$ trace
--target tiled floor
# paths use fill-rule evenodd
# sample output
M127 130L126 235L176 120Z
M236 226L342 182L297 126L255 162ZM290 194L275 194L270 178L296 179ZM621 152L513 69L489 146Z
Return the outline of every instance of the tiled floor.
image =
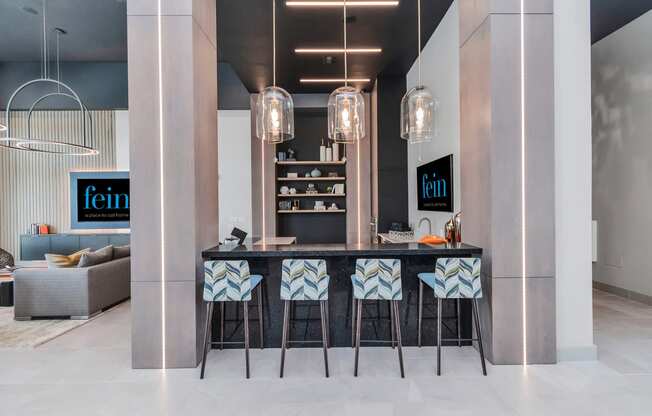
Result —
M526 374L520 366L489 367L489 377L481 377L477 354L470 348L446 348L444 376L434 377L434 348L405 349L407 379L399 379L395 351L376 348L361 351L360 377L356 379L351 376L353 352L347 348L330 350L332 378L324 380L320 349L294 349L288 352L285 380L277 378L279 349L252 350L252 380L243 378L243 352L236 350L210 353L206 380L198 380L198 370L136 371L130 369L129 303L35 350L0 350L0 415L184 415L348 415L568 415L650 415L652 405L652 308L605 294L595 292L596 337L602 361L529 367Z

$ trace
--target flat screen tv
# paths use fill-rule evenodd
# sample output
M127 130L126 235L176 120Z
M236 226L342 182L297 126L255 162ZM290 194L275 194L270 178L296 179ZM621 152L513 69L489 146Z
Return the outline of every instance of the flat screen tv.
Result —
M129 172L125 171L113 171L109 172L70 172L70 185L71 229L105 229L109 228L118 229L129 228L130 207Z
M449 155L417 167L417 182L418 210L425 211L430 211L453 212L453 154Z

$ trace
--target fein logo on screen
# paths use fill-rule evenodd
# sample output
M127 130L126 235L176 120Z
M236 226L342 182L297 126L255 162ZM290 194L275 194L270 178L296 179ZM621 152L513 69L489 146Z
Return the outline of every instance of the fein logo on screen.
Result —
M421 166L417 167L417 187L418 209L426 211L434 211L453 212L453 154L436 160Z
M77 180L77 220L80 222L98 222L129 221L129 179L116 178L106 179L83 179L81 178Z

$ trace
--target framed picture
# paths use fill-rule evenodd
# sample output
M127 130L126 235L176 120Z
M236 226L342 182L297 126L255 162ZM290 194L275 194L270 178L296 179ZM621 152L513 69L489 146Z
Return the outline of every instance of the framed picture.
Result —
M423 211L431 211L454 212L453 201L453 154L449 155L417 167L417 188L418 210Z

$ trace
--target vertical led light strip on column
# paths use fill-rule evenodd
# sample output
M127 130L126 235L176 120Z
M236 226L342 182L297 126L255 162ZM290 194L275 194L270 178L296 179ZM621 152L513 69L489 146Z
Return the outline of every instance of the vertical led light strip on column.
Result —
M157 4L158 48L158 82L159 104L158 113L159 111L159 138L160 192L160 213L161 219L160 223L161 243L161 338L162 360L162 369L166 370L166 285L165 262L165 216L164 163L164 134L163 111L163 76L162 65L163 61L162 56L162 17L161 0L158 0Z
M525 21L524 0L520 0L520 49L521 91L521 194L522 238L521 244L522 264L522 324L523 364L524 371L527 371L527 287L526 264L526 133L525 74Z

